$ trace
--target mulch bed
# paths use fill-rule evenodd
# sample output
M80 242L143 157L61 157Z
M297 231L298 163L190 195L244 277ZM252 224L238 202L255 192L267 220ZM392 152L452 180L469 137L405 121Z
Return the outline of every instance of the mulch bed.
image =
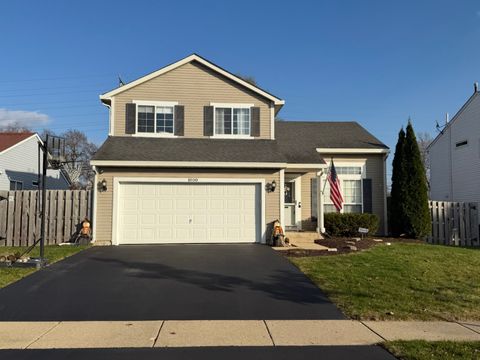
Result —
M357 239L353 238L345 238L331 237L317 240L314 242L329 248L336 248L338 251L313 250L297 249L293 247L289 250L279 251L280 254L291 257L321 256L331 256L361 251L366 250L372 247L380 244L405 242L414 243L421 243L422 241L413 239L399 238L381 237ZM380 239L383 241L374 241L374 239ZM354 246L357 250L352 249L351 246Z

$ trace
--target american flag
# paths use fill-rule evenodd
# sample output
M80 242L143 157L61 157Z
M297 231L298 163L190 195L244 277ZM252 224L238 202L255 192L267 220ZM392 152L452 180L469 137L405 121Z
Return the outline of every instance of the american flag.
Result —
M342 196L341 191L340 181L337 175L335 167L332 159L330 170L327 178L330 185L330 198L338 212L340 212L342 208L342 204L344 201Z

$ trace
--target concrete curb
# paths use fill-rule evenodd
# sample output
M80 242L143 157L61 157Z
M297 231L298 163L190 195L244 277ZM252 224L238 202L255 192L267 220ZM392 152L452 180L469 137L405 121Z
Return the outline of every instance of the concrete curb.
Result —
M0 322L0 349L28 349L113 348L189 347L216 346L319 346L346 345L370 345L380 343L386 340L425 340L480 341L480 322L471 321L458 323L443 321L424 322L420 321L384 321L322 320L245 320L167 321L130 321L46 322Z

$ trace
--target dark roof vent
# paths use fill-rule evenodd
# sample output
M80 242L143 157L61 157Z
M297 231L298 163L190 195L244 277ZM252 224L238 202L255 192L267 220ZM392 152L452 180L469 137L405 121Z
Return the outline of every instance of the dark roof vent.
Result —
M474 82L474 93L478 92L478 82Z

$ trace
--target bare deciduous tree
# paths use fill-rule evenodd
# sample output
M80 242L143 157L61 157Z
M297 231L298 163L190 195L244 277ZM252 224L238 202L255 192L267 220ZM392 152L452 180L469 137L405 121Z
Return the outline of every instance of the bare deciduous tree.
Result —
M63 167L63 169L68 175L72 183L72 188L77 189L86 188L90 188L93 186L94 176L93 170L91 168L89 162L91 158L97 150L97 146L93 143L89 141L85 133L78 130L69 130L59 135L65 139L65 157L66 162ZM47 129L42 132L41 138L45 140L47 135L56 135L55 133Z
M23 126L18 123L13 123L15 124L10 124L6 126L0 127L0 132L16 132L20 133L25 132L32 132L32 130L27 127Z
M417 141L419 148L422 161L424 167L428 182L429 182L430 176L430 160L429 155L427 149L430 144L433 140L432 136L429 133L425 132L420 132L418 133L417 134Z
M248 75L236 74L236 76L240 77L242 79L252 85L257 86L257 84L256 79L252 76Z

